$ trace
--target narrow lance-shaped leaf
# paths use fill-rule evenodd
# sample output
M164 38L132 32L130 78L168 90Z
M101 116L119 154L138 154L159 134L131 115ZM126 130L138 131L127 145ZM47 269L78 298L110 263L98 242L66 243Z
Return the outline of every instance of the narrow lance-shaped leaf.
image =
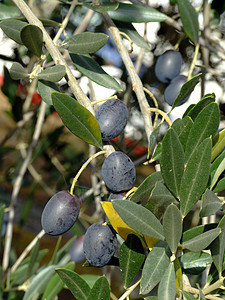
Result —
M22 65L16 62L14 62L11 67L9 71L10 75L13 80L18 80L26 78L28 75L27 71L24 69Z
M159 284L158 291L158 300L173 300L175 299L176 291L176 281L175 276L174 263L170 263L161 280Z
M224 260L225 242L225 216L223 216L218 225L218 229L219 227L222 231L220 235L214 240L210 247L211 252L213 261L218 271L220 277L222 274L223 269L224 271L223 264Z
M137 236L132 234L128 236L127 240L123 243L119 249L119 258L120 266L122 273L123 280L124 286L126 289L128 287L137 274L144 261L145 257L143 249L141 242Z
M42 300L54 300L55 298L63 288L64 287L64 283L60 278L58 274L55 274L48 283L48 284L42 297ZM75 264L74 262L70 262L64 267L65 269L74 270L75 266Z
M198 74L191 78L189 81L185 82L176 98L175 99L173 103L171 111L173 109L181 103L185 98L189 96L194 89L195 87L198 83L201 76L201 74Z
M187 162L190 158L194 151L198 149L201 142L206 138L214 135L216 132L218 128L220 120L220 114L218 106L216 103L211 103L205 107L198 115L190 131L187 142L185 152L185 161Z
M53 104L57 112L61 118L64 124L72 133L88 143L100 148L102 147L102 141L100 128L98 123L94 116L84 107L71 97L65 94L54 92L52 94L52 98Z
M157 182L161 182L163 181L162 177L161 172L154 172L154 173L148 176L140 185L133 195L132 194L131 201L138 203L136 202L142 201L149 197L154 187Z
M97 280L91 290L87 299L90 300L94 300L92 299L99 300L110 300L110 289L108 281L105 276L103 276L98 279Z
M145 208L135 203L130 201L118 200L113 200L112 202L115 209L126 224L136 231L140 233L145 235L163 240L164 240L163 229L162 225L161 224L157 218L151 212Z
M178 198L181 179L182 176L184 171L184 153L183 148L175 130L171 128L167 132L163 139L162 144L162 150L160 163L162 176L166 185L175 196Z
M130 4L120 3L118 8L114 11L109 11L109 15L112 19L124 22L138 23L149 22L161 22L166 20L167 19L166 15L156 10L149 7L146 7L138 5Z
M203 109L209 104L213 102L215 102L215 94L213 93L210 94L207 94L203 96L197 104L193 104L193 106L194 107L188 106L192 108L191 109L185 112L183 116L183 119L186 115L190 117L194 122L195 120L198 115L202 110Z
M59 92L59 90L56 84L52 82L38 80L38 91L40 95L41 96L43 101L47 103L49 105L53 105L52 100L52 93L55 92Z
M15 19L7 19L0 22L0 27L3 31L9 38L13 40L17 43L19 44L23 44L23 43L20 36L21 29L26 25L27 25L27 22L25 22Z
M52 82L57 82L59 81L65 76L66 72L65 66L61 65L55 65L57 66L49 67L38 74L38 79L40 80L44 80Z
M199 31L198 17L197 13L189 1L190 0L177 0L178 8L183 26L184 28L184 30L187 35L194 44L197 44L198 41Z
M38 57L40 57L42 52L43 40L43 35L42 30L38 27L37 26L28 24L29 25L24 26L21 31L21 39L23 43L28 49L28 50L34 54Z
M210 254L202 251L200 252L190 252L186 252L186 253L180 257L180 262L182 267L185 272L185 273L192 274L200 274L207 266L208 265L212 263L212 258Z
M80 55L74 54L70 54L72 60L76 67L82 74L86 76L90 79L98 84L107 88L119 91L123 90L122 89L118 82L112 77L104 71L100 65L89 55L81 54Z
M211 160L213 161L220 153L224 148L225 146L225 129L221 130L213 139L213 141L212 156Z
M83 2L85 3L82 4L90 9L94 10L96 12L101 13L105 13L107 12L116 10L118 8L119 4L118 2L113 2L106 0L102 0L101 3L101 5L99 5L99 3L92 2L91 4Z
M200 217L204 217L209 216L216 213L222 206L223 203L222 202L215 194L215 193L207 189L205 193L203 195L202 204L201 206Z
M196 298L191 294L185 291L182 291L183 297L184 295L184 300L196 300Z
M225 190L225 177L220 180L218 182L215 187L214 186L213 192L218 193L224 190Z
M157 144L158 141L159 143L159 139L158 138L161 126L161 122L151 133L150 136L148 148L148 160L151 155L152 155Z
M211 191L213 188L220 176L223 172L225 169L225 157L219 165L216 171L215 172L213 177L212 180L210 187Z
M59 275L61 279L67 286L74 296L76 298L80 300L87 300L90 292L90 288L89 286L84 279L83 279L76 273L70 270L69 270L61 268L60 269L56 269L57 274Z
M193 124L193 122L191 118L187 116L182 119L177 119L173 122L172 127L176 132L179 138L184 150L185 150L186 145L188 136Z
M216 229L209 230L189 240L182 243L182 247L192 251L194 252L198 252L203 250L211 244L213 240L215 240L217 236L221 233L221 228L214 228Z
M180 241L182 234L182 219L180 211L174 204L172 204L167 207L163 219L163 223L164 235L172 253L174 254L176 251L178 244Z
M160 281L166 269L168 268L170 261L169 256L170 258L171 253L169 250L167 243L161 241L156 244L148 255L143 268L141 280L140 285L140 293L142 294L146 294L150 292ZM151 270L151 272L148 271Z
M65 41L62 46L67 49L70 53L81 54L85 54L94 53L100 49L107 43L108 37L106 34L100 33L85 32L73 36L66 40Z
M185 217L190 211L194 206L200 198L202 194L205 190L208 182L210 169L211 153L211 139L207 137L194 152L187 164L186 169L183 175L181 180L180 191L180 205L182 216Z

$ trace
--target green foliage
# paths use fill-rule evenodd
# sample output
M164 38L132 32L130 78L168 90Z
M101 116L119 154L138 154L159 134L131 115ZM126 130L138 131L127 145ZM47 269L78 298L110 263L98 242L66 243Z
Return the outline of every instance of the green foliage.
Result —
M9 38L13 40L19 44L23 44L20 34L21 34L21 29L27 24L26 22L15 19L6 19L0 22L0 27L3 31Z
M65 75L66 73L65 66L59 65L55 65L57 66L50 67L42 71L38 74L38 78L39 80L43 80L51 82L57 82L61 80Z
M23 27L22 27L20 35L23 43L28 49L29 51L38 57L40 57L42 53L43 39L43 34L40 28L34 25L27 25Z

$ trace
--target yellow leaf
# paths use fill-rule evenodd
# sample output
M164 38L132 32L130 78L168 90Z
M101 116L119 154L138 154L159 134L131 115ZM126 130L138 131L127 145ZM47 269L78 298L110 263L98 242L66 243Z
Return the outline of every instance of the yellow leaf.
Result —
M131 228L123 221L114 208L111 202L109 202L103 201L105 202L101 202L101 204L111 224L116 232L125 240L129 234L137 234L136 231L135 231ZM150 251L152 249L155 244L160 240L153 238L152 238L148 236L144 236L146 243Z

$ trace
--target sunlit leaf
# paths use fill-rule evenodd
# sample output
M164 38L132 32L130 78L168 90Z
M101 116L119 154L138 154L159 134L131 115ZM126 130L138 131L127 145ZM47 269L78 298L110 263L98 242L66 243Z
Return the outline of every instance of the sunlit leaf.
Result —
M190 2L188 1L190 0L177 0L178 8L180 15L181 20L184 28L184 30L187 35L194 44L197 44L199 35L199 30L198 17L197 13Z
M213 240L215 240L217 236L221 233L221 228L216 228L205 232L189 240L182 243L182 247L192 251L194 252L198 252L203 250L212 243Z
M185 98L189 96L194 89L195 87L198 83L200 79L201 75L202 74L200 74L193 76L191 79L184 83L184 84L181 88L180 92L179 93L175 99L173 103L171 111L173 109L181 103Z
M224 148L225 146L225 129L224 129L220 131L213 139L212 157L212 161L217 157Z
M147 209L131 201L119 200L113 200L112 202L115 209L126 224L139 233L142 234L155 238L159 239L164 240L163 229L162 225L161 224L157 218Z
M98 84L107 88L112 89L117 91L121 91L122 89L118 82L112 77L104 71L100 65L89 55L81 54L80 55L74 54L70 54L72 60L76 67L82 74L86 76L90 79Z
M180 242L181 237L182 233L182 219L180 211L174 204L170 204L167 208L164 214L163 221L164 236L169 246L172 253L175 253L179 242Z
M61 279L66 285L72 293L74 296L76 298L80 300L87 300L90 292L90 288L89 286L84 279L83 279L76 273L70 270L68 270L64 268L59 268L61 269L56 269L57 274L59 275Z
M180 206L183 218L187 215L197 202L200 198L202 194L206 189L209 178L210 167L211 155L211 138L206 138L193 153L187 164L186 169L181 180L180 191Z
M211 103L205 107L198 115L190 131L187 142L185 152L185 161L187 162L190 158L193 153L198 149L201 142L206 138L212 136L214 136L218 128L220 119L220 114L218 106L216 103Z
M174 263L171 262L163 275L161 280L159 284L158 291L158 298L159 300L170 299L175 299L176 291L176 281L175 276Z
M100 49L107 43L108 37L106 34L100 33L84 32L73 36L69 38L64 42L62 46L67 49L70 53L81 54L85 54L94 53Z
M216 213L222 206L223 203L222 202L215 194L215 193L207 189L205 193L203 195L202 204L200 213L200 217L204 217L209 216Z
M220 176L224 171L225 169L225 158L224 158L219 165L216 171L215 172L211 182L210 189L212 190Z
M95 283L91 290L87 299L90 300L94 300L92 299L99 300L110 300L110 289L108 281L105 276L101 276Z
M152 250L148 255L143 267L142 275L140 285L140 293L142 294L146 294L150 292L160 281L165 271L168 267L169 266L171 253L166 242L159 241L155 246L154 246Z
M160 172L154 172L145 179L140 185L133 195L132 194L131 201L138 203L136 202L142 201L149 197L154 187L157 182L162 182L163 180Z
M56 65L52 67L49 67L46 69L42 71L38 74L38 79L41 80L45 80L51 82L57 82L61 80L65 75L66 73L65 66L61 65Z
M119 249L119 256L120 268L122 272L124 287L127 288L131 283L137 274L144 261L145 257L142 244L138 237L135 235L129 235L127 239L121 246Z
M80 138L86 142L100 148L102 147L102 140L100 128L98 123L94 116L83 106L76 101L76 100L69 96L65 94L55 92L51 94L54 107L62 120L64 124L72 133Z
M109 11L109 15L112 19L125 22L139 23L148 22L161 22L166 20L167 16L164 14L150 7L146 7L138 5L132 4L130 4L120 3L118 8L114 11Z
M166 185L173 194L178 197L181 179L184 171L184 151L181 143L177 134L174 129L170 128L167 132L163 139L162 144L162 150L160 164L162 176Z

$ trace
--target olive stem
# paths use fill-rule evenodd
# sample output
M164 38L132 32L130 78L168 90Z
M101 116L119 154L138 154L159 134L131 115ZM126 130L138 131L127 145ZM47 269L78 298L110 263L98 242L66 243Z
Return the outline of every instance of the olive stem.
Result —
M106 98L94 101L91 102L92 105L94 105L98 103L113 99L117 99L119 98L115 95L107 98Z
M123 300L130 295L133 291L138 285L140 283L141 279L140 278L137 282L127 289L127 291L117 300Z
M154 103L156 108L158 109L158 103L156 99L152 93L146 88L144 88L144 91L150 96ZM158 119L158 114L156 111L155 116L153 127L154 128L156 127L156 123Z
M106 151L104 150L102 151L100 151L96 153L90 157L89 158L82 166L74 178L71 186L70 193L72 196L74 193L74 191L75 185L79 177L83 171L88 165L92 160L101 155L106 154Z
M189 71L187 80L190 80L192 76L192 75L196 62L199 51L199 44L197 44L195 48L195 52L194 55Z
M172 123L169 117L168 118L168 114L157 108L152 108L152 107L147 110L150 112L152 112L159 113L163 118L168 123L169 127L173 124Z
M24 259L27 255L41 238L45 235L45 231L42 229L39 233L30 243L24 250L12 267L10 271L12 273L13 273Z
M127 51L130 53L134 52L133 51L133 42L131 38L125 33L120 31L119 33L121 33L119 34L125 37L126 37L130 44L130 50Z

